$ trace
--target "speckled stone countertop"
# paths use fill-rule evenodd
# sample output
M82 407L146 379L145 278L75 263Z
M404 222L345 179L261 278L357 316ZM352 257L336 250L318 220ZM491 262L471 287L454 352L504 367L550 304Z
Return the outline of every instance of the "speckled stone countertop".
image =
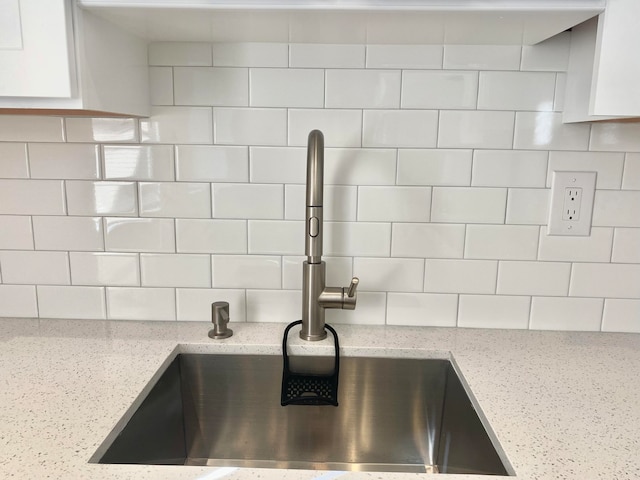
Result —
M280 353L282 324L233 324L234 336L222 342L207 339L208 323L0 319L0 478L105 479L237 479L294 480L339 478L346 480L374 479L403 480L424 477L428 474L332 473L313 471L169 466L91 465L88 460L168 356L176 349L225 353ZM620 334L361 326L338 325L343 355L406 357L453 356L502 446L519 479L640 479L640 334ZM329 353L331 344L302 344L291 337L292 353ZM483 478L478 476L448 475L452 479Z

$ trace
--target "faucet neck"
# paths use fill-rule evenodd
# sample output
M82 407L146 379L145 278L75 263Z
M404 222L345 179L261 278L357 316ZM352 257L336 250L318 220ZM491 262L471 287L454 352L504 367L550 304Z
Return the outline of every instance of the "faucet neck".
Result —
M320 264L322 260L323 216L324 157L324 138L322 132L318 130L314 130L310 132L308 139L307 158L306 208L305 243L305 253L308 264Z

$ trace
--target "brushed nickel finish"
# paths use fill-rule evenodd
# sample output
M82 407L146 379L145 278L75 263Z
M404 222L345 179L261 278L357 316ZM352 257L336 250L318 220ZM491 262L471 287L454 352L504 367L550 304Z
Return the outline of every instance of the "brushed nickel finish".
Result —
M212 321L214 328L209 331L208 336L213 339L223 339L231 337L233 335L233 331L227 327L230 318L229 315L229 302L220 301L212 303Z

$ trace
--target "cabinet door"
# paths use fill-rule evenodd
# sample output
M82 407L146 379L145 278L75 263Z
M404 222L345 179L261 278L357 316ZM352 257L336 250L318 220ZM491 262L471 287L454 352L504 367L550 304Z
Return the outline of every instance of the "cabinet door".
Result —
M73 64L71 6L67 0L0 0L0 97L70 97L75 89L75 82L72 73Z

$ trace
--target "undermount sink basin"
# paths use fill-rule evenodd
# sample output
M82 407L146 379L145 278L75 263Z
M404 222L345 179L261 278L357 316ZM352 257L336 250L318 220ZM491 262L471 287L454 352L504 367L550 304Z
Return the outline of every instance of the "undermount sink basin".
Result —
M340 358L339 406L280 406L282 357L271 355L179 354L166 368L144 399L132 406L91 459L93 463L195 465L332 470L461 473L509 475L513 472L495 438L488 434L451 362L447 360L347 357ZM326 364L328 357L303 357L308 364Z

